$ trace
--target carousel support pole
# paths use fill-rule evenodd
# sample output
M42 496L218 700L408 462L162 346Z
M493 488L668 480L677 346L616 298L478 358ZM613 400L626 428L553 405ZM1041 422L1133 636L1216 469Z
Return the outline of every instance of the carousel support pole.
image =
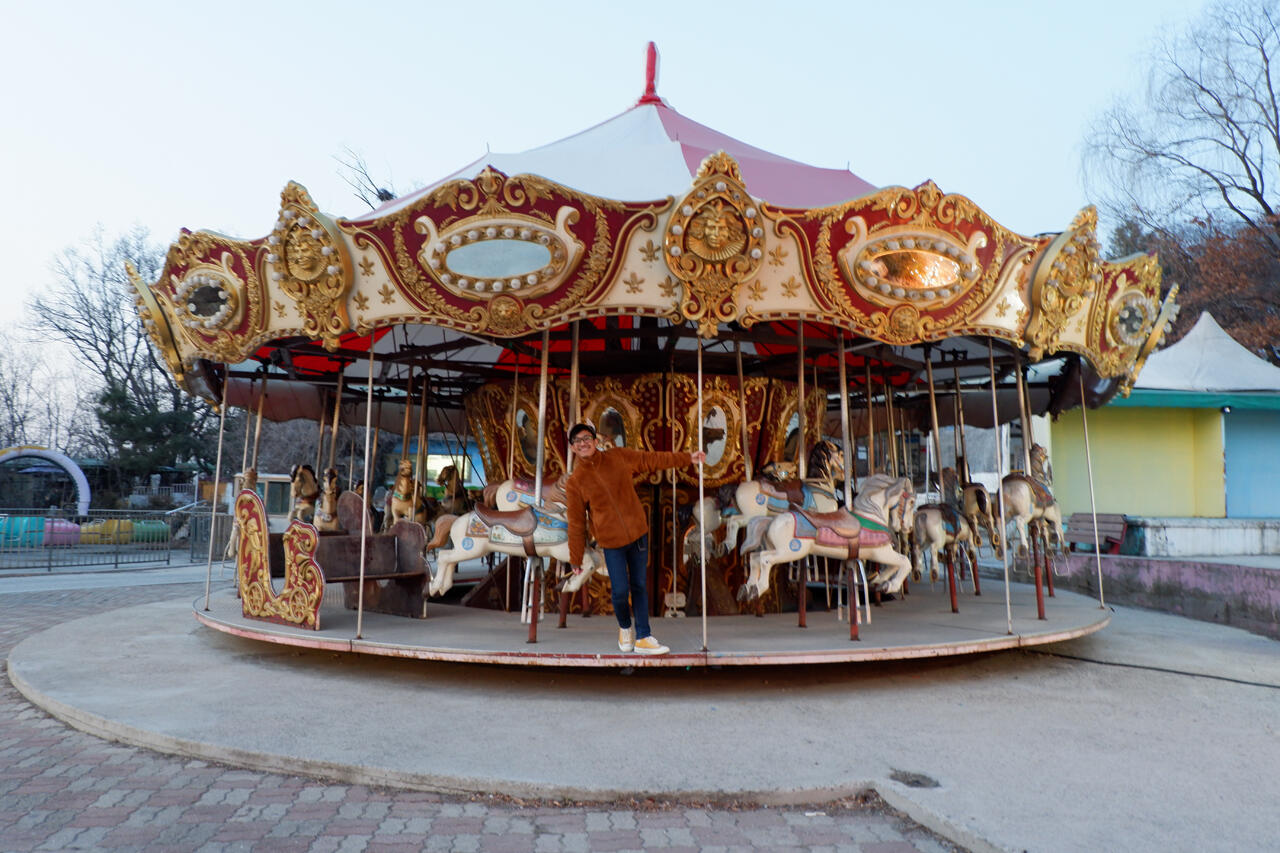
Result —
M940 439L940 431L936 399L936 390L931 353L931 347L925 347L925 362L930 404L931 425L933 436L932 442L936 457L935 465L938 469L938 480L941 499L941 478L940 474L941 464ZM948 559L947 563L948 585L952 613L958 613L958 603L956 585L954 559Z
M845 449L844 482L844 505L847 510L851 510L853 497L852 470L856 462L856 450L851 439L849 404L849 393L844 332L839 332L838 347L838 379L841 390L840 405L842 441ZM849 596L848 600L851 641L859 639L859 613L856 590L855 576L846 559L842 564L842 572L848 571L847 585ZM838 608L838 618L842 616Z
M338 439L338 428L343 389L345 364L339 370L336 394L335 394L331 428L330 433L330 442L328 462L328 468L333 468L335 464ZM318 471L317 476L323 484L323 472Z
M534 491L534 505L541 511L542 490L545 461L546 421L549 367L549 330L544 330L542 336L540 365L536 465ZM529 634L527 642L537 643L537 625L541 608L539 583L544 566L542 558L534 555L528 561L531 578L527 586L529 621Z
M738 383L737 393L741 416L740 431L741 449L744 465L745 481L753 480L753 467L752 460L749 450L749 431L747 421L747 416L744 374L740 340L735 340L735 355Z
M327 410L328 398L328 393L321 391L321 400L320 413L317 419L317 440L315 457L313 466L315 471L321 474L323 470L321 466L325 446L326 420L323 413Z
M706 594L706 537L700 533L705 530L705 508L703 502L705 487L705 463L698 463L698 501L699 523L700 607L702 627L702 651L708 651L707 599ZM697 348L696 354L697 376L697 450L702 451L703 435L703 348L702 339L699 334L696 338Z
M890 451L891 469L891 476L898 477L901 469L899 463L897 431L895 420L892 385L886 375L883 385L884 390L887 422L887 439Z
M961 486L971 481L970 471L965 432L964 408L958 366L953 365L953 373L956 391L956 424L955 428L957 440L957 475ZM980 582L975 559L970 567L971 581L975 596L980 596ZM971 533L976 541L979 534L975 528ZM977 554L977 545L975 544L973 554Z
M400 461L402 462L407 459L408 449L409 429L411 414L413 396L412 391L413 383L412 366L410 366L409 374L405 388L405 406L402 427L402 439Z
M250 436L250 432L247 414L246 414L242 455L242 460L240 468L240 472L242 475L247 471L249 459ZM256 380L251 380L250 391L250 399L252 399L253 385Z
M507 478L514 479L515 475L514 468L514 458L515 448L518 441L516 419L518 407L519 381L519 356L517 352L515 363L511 393L511 402L509 418L509 438L506 470Z
M581 422L579 378L580 369L579 356L579 321L574 321L571 325L572 334L571 353L571 367L569 381L569 421L571 425ZM557 628L567 628L567 618L572 594L561 591L558 600L558 619ZM565 455L567 472L572 472L576 456L566 442ZM585 597L585 584L582 592Z
M1086 468L1088 476L1096 562L1100 608L1105 609L1105 601L1103 593L1103 585L1100 540L1097 522L1096 499L1091 457L1091 452L1086 411L1087 411L1082 365L1078 364L1077 369L1080 388L1082 424L1086 459Z
M1009 581L1008 546L1006 539L1006 520L1003 497L998 486L997 491L997 500L999 516L999 527L1000 547L993 550L998 550L1001 556L1004 582L1007 624L1007 633L1012 635L1012 617ZM1001 439L992 339L988 338L989 371L993 421L993 425L996 435L996 455L997 481L1002 484L1004 475L1004 457Z
M220 409L218 439L210 516L209 545L206 572L206 584L204 610L209 612L210 606L212 563L213 556L220 478L227 403L227 377L224 376L223 391Z
M868 477L876 472L875 457L874 422L874 411L870 357L865 358L865 377L867 420L867 437Z
M806 389L804 365L804 355L805 341L803 321L797 321L797 351L798 371L797 388L798 400L797 404L798 420L797 453L797 469L798 479L803 480L807 477L806 441L805 443L807 425L806 410Z
M254 436L252 460L252 467L256 473L258 463L262 424L267 386L267 377L264 372L263 378L263 382L259 397L256 418Z
M1024 471L1029 478L1031 476L1030 447L1033 441L1032 428L1029 413L1028 396L1025 385L1025 376L1019 352L1015 351L1015 358L1018 398L1023 439ZM1044 580L1043 564L1037 546L1036 537L1033 532L1030 536L1031 542L1029 557L1032 563L1036 588L1037 618L1042 621L1046 618L1043 592Z
M363 608L369 531L368 527L370 494L371 490L367 474L370 464L372 422L374 370L374 340L371 334L370 339L368 385L367 389L364 458L363 462L366 482L362 497L362 508L360 540L359 576L360 580L357 607L357 624L356 639L363 638Z
M420 492L425 496L426 463L427 455L427 403L429 395L429 376L424 373L419 401L419 413L417 435L417 450L414 460L414 475L410 503L410 519L416 521L418 513L418 504ZM425 500L423 508L425 514Z

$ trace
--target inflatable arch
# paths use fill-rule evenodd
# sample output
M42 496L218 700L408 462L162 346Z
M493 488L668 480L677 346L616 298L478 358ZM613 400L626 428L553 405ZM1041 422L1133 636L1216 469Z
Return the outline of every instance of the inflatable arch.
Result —
M20 457L36 457L54 463L66 471L76 484L78 494L77 503L77 512L79 516L88 516L90 501L90 487L82 470L67 456L59 452L36 446L19 446L0 451L0 464Z

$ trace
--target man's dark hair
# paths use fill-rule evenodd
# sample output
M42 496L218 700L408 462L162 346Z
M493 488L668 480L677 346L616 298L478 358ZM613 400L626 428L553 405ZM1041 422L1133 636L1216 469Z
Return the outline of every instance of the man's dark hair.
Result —
M572 443L581 432L588 432L594 439L597 435L594 427L589 424L583 423L578 423L571 428L568 435L569 442Z

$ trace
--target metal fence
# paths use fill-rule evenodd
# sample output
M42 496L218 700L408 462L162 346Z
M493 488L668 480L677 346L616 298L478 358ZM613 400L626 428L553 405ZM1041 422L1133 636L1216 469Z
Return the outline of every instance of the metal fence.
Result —
M0 509L0 570L20 569L53 571L57 567L117 567L144 564L171 564L174 548L186 544L198 505L166 511L152 510L92 510L89 516L79 517L62 511L43 509Z
M205 506L191 515L189 530L189 559L194 562L206 560L209 555L209 537L211 528L214 535L214 547L212 556L215 561L221 560L226 557L233 528L233 517L228 513L219 513L211 517L209 507Z

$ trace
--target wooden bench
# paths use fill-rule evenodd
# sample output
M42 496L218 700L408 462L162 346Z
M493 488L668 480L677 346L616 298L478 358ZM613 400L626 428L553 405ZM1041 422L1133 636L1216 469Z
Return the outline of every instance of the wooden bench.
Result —
M1124 514L1104 514L1100 513L1096 516L1097 522L1097 538L1101 553L1118 554L1123 543L1127 529L1127 522ZM1092 550L1095 541L1093 515L1089 513L1074 513L1068 519L1065 531L1065 540L1069 545L1071 551L1075 551L1077 545L1086 545Z

